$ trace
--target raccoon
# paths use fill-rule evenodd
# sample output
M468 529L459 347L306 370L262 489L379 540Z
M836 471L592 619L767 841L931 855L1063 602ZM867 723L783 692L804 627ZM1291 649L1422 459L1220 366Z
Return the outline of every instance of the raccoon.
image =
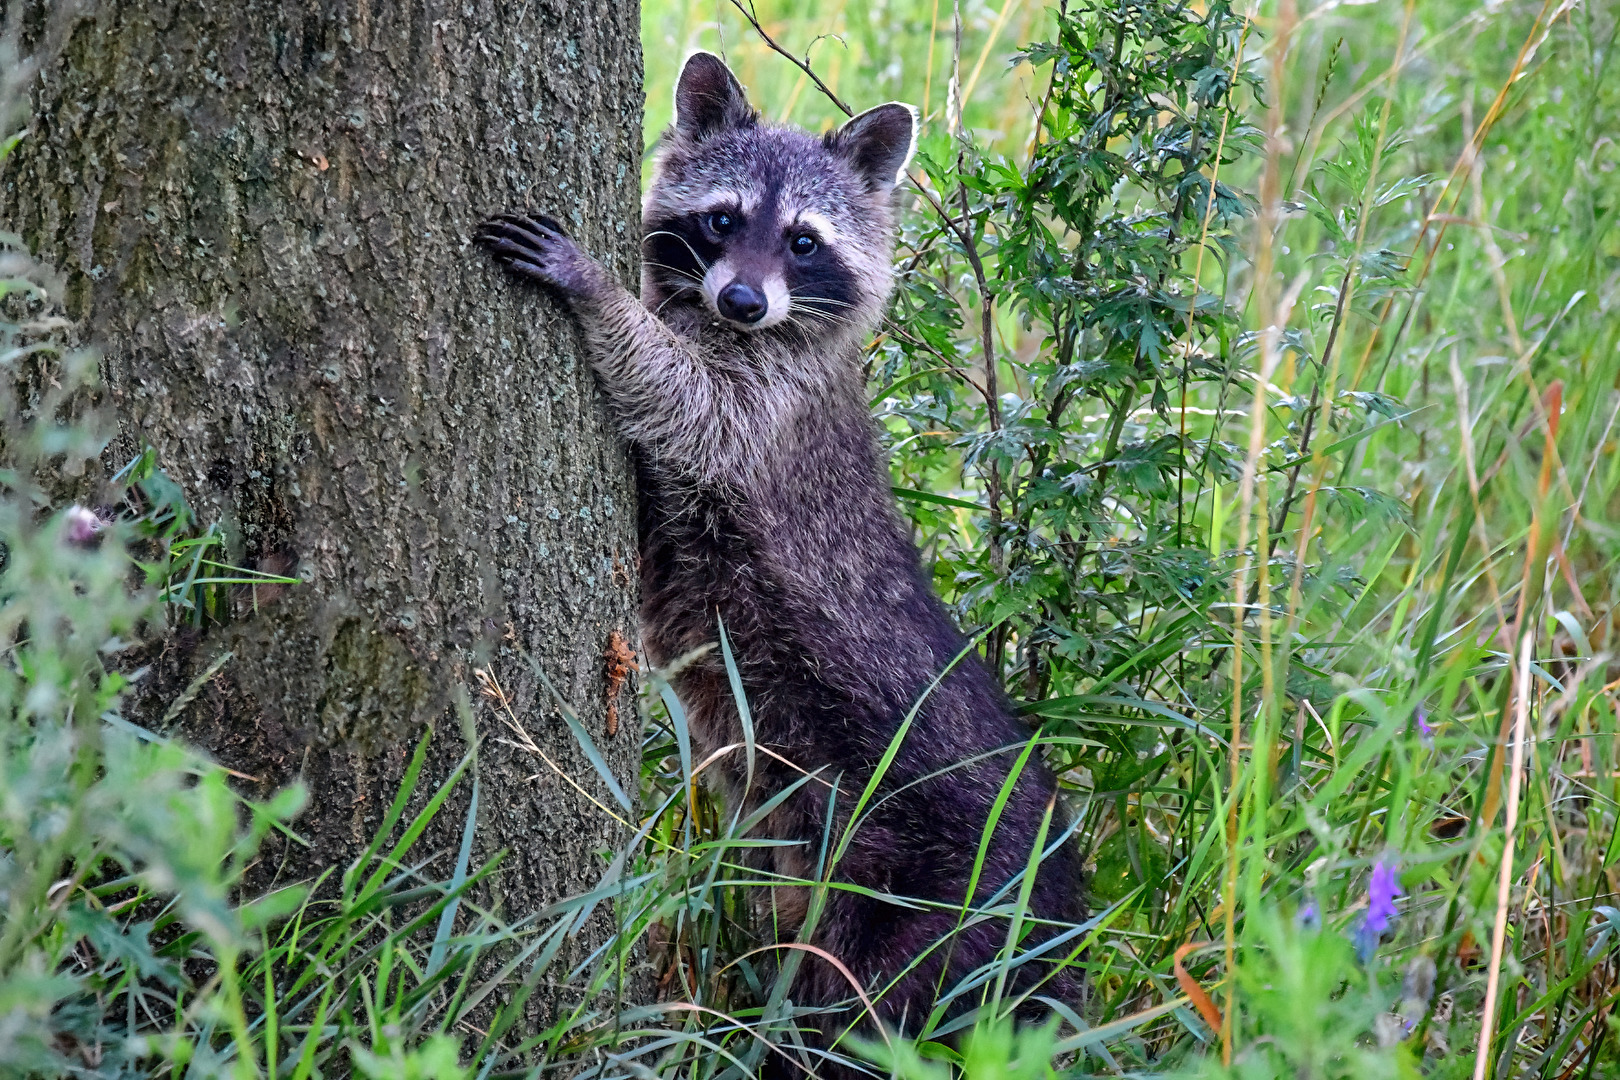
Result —
M675 121L663 138L645 203L641 299L636 298L544 216L501 215L482 226L478 239L511 271L560 293L585 332L593 363L638 463L644 649L658 666L712 647L674 676L706 774L744 815L794 788L762 821L764 870L814 881L848 825L852 809L908 715L912 724L829 879L834 883L809 942L839 961L875 1001L877 1020L894 1030L915 1030L946 991L1005 946L1008 924L982 919L957 930L982 831L1012 765L1031 736L935 595L893 499L886 464L866 402L860 351L884 313L893 287L894 193L914 149L917 121L911 107L891 102L857 115L824 137L762 122L724 62L702 51L689 58L677 82ZM1023 871L1057 785L1038 760L1027 763L995 825L974 899L983 902ZM1080 917L1080 869L1058 809L1032 899L1033 914L1053 925ZM822 1026L830 1033L861 1018L848 978L810 953L790 994L795 1003L848 1009ZM778 886L768 910L779 940L792 940L806 922L807 891ZM751 761L717 641L722 622L747 696L757 750ZM1023 986L1061 995L1073 990L1064 973L1025 964Z

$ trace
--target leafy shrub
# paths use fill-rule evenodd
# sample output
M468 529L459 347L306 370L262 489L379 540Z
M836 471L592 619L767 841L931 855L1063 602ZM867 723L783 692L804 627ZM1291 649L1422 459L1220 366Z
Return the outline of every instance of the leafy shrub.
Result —
M0 487L0 635L6 658L0 669L0 906L0 1065L24 1073L95 1072L113 1075L129 1070L151 1049L135 1030L169 1031L179 1025L197 988L198 961L236 955L262 923L266 908L232 904L228 892L265 831L296 808L296 792L250 812L245 824L221 769L122 720L118 703L130 675L117 669L118 657L161 612L153 594L130 587L142 576L128 549L142 525L131 519L99 517L82 506L55 507L37 476L82 473L102 447L75 407L95 380L95 355L67 347L36 268L12 241L0 286L0 354L6 366L0 396L7 464ZM241 1028L242 1010L226 996L211 999L215 1022Z

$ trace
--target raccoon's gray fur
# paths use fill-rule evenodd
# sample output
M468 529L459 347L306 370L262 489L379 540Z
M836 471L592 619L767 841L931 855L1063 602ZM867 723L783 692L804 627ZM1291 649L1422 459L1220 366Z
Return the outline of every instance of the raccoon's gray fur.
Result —
M832 878L873 892L934 902L920 909L834 888L811 942L841 960L877 1001L880 1020L902 1029L927 1017L936 995L988 960L1005 944L1006 924L985 920L952 937L988 813L1030 731L1016 716L964 640L935 596L898 514L866 401L859 350L884 312L892 288L893 192L914 146L916 116L904 104L879 105L823 138L760 122L722 60L702 52L689 59L676 88L676 121L663 140L645 205L642 295L638 301L546 218L503 216L486 224L479 238L509 268L565 296L589 339L594 364L639 461L643 638L648 657L659 666L716 642L722 619L746 688L759 752L747 791L743 735L721 658L712 651L676 676L701 760L733 808L754 809L810 772L815 775L766 818L763 834L793 844L763 849L767 870L815 879L832 805L832 844L901 722L923 697L912 727ZM1002 813L984 864L977 899L994 894L1023 869L1056 785L1042 765L1031 761ZM1070 846L1060 844L1037 877L1032 909L1039 919L1069 920L1078 916L1079 867ZM791 997L800 1004L833 1005L854 995L834 966L808 957ZM790 940L805 920L807 894L779 887L772 902L778 935ZM1064 994L1069 982L1060 974L1039 992ZM1031 963L1022 985L1052 973ZM1050 836L1063 832L1059 809Z

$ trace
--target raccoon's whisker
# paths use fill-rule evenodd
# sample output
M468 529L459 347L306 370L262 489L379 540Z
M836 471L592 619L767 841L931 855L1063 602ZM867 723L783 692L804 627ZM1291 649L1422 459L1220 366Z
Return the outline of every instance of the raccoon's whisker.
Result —
M854 326L854 320L831 312L819 310L812 308L794 308L793 313L821 321L832 323L841 323Z
M663 263L644 260L642 265L665 270L680 277L690 281L701 287L702 278L678 267Z
M822 314L839 314L835 309L822 305L819 301L800 298L793 298L790 305L792 310L797 311L815 312ZM846 305L846 307L853 307L853 305Z
M703 279L696 274L690 274L689 270L683 270L676 266L668 266L662 262L643 262L642 266L649 266L656 270L665 270L675 277L697 285L703 284Z
M656 236L667 236L672 237L680 241L692 255L694 259L706 273L710 266L695 250L687 239L677 233L666 230L656 230L644 235L644 241Z
M674 300L688 293L700 292L701 290L693 286L683 286L678 288L657 307L652 313L655 317L661 313L664 307Z
M802 329L808 331L810 327L859 329L860 325L856 320L828 311L796 306L790 310L789 319Z
M843 300L832 300L827 296L801 296L796 293L786 293L793 299L795 308L817 309L824 308L843 308L849 311L859 308L859 304L853 304Z
M790 308L790 313L801 313L815 317L826 319L834 319L854 323L853 319L848 315L812 305L800 303L791 303Z
M854 321L848 317L825 309L819 306L820 300L801 300L794 301L790 306L790 313L802 314L825 320L840 322L854 325ZM844 307L853 309L856 305L845 303Z
M808 324L813 323L824 325L842 325L853 329L858 325L852 320L840 317L826 312L800 311L795 314L804 318L789 317L801 328L807 328Z
M858 325L855 320L828 312L822 311L807 310L800 313L808 318L825 325L844 325L852 328Z
M859 305L833 298L821 296L806 296L795 290L790 290L789 295L800 303L807 306L814 305L826 305L853 309Z

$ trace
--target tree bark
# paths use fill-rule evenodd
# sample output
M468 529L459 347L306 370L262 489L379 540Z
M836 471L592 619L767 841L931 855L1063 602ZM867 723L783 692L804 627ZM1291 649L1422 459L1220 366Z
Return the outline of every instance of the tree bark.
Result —
M120 0L80 16L36 85L34 128L4 168L4 218L42 258L62 267L69 313L104 354L105 388L120 425L108 460L129 460L148 442L204 522L221 521L240 565L289 570L303 584L246 597L235 617L163 652L145 681L170 696L228 649L235 656L182 716L180 731L266 792L301 777L312 798L296 828L311 844L265 855L282 881L350 861L376 830L423 726L437 725L433 770L441 778L464 753L452 706L455 686L469 686L481 739L479 854L510 849L494 889L512 918L594 884L615 827L536 758L496 740L508 733L471 678L479 666L493 670L533 739L581 784L612 803L519 650L530 652L579 714L630 792L640 743L633 721L609 734L603 648L615 631L634 642L635 533L632 472L599 402L577 333L557 302L507 280L468 242L477 221L495 210L531 207L556 214L628 283L636 274L642 76L637 3L554 0ZM447 878L460 825L452 804L433 870ZM618 708L634 717L630 687L621 688Z

